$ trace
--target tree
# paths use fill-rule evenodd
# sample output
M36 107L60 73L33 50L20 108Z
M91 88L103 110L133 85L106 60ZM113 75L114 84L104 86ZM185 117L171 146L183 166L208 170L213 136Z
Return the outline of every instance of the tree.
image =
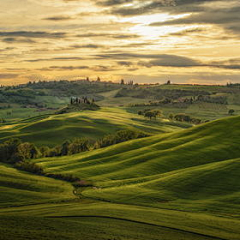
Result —
M155 118L154 112L153 111L149 111L145 113L145 114L143 115L151 120L154 116Z
M235 112L236 111L232 109L231 108L228 112L229 115L233 115Z
M156 120L157 117L161 117L162 113L160 110L153 110L154 117Z
M191 121L191 117L183 113L180 113L176 115L175 114L175 118L174 116L175 120L183 122L183 121L190 122Z
M50 149L50 148L46 146L43 146L39 148L40 153L42 157L45 157L49 155Z
M34 159L38 157L39 155L39 151L35 145L31 143L25 142L26 143L22 143L18 145L18 149L17 150L18 156L20 156L23 160L28 159Z
M88 139L83 138L79 139L77 138L73 140L68 146L68 154L70 155L86 151L89 151L90 147L90 143L89 143Z
M9 163L15 163L23 159L19 157L18 151L18 147L21 143L21 140L19 139L11 139L7 141L6 141L2 144L0 144L0 161L6 162Z
M123 78L121 81L121 85L124 85L125 84Z
M59 153L63 156L64 156L68 155L70 142L68 141L67 141L62 144L61 153Z
M18 163L17 162L16 167L19 169L29 172L36 174L42 175L43 174L44 174L43 168L35 163L34 163L27 161L22 161Z
M172 120L174 119L174 116L171 112L169 115L169 119Z
M150 119L150 121L153 117L154 118L156 119L156 118L161 116L162 112L159 110L145 110L144 112L144 116Z

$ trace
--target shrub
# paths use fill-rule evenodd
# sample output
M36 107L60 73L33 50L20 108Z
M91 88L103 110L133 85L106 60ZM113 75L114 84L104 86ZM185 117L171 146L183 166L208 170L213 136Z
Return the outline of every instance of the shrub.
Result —
M229 115L233 115L235 111L236 110L230 109L228 112Z
M174 116L175 120L183 122L187 122L195 124L199 124L203 121L201 119L195 118L190 117L190 116L183 113L179 113L181 114L178 114Z
M92 182L84 180L80 180L73 183L74 188L75 187L93 187L94 186Z
M37 148L34 144L26 142L24 143L19 144L17 150L18 154L23 160L28 159L33 159L37 158L40 154L39 150Z
M73 183L74 182L80 181L81 180L77 177L72 176L74 175L68 174L60 174L46 173L45 176L48 177L56 179L65 181Z
M21 143L21 140L19 139L10 139L10 140L3 142L5 143L0 144L0 157L2 162L10 163L14 163L19 161L23 159L18 155L18 147Z
M89 151L90 149L90 143L88 139L82 138L77 138L73 140L68 146L68 155L70 155L82 152Z
M42 175L44 174L44 172L41 166L38 165L34 163L27 161L21 161L15 164L16 168L18 168L18 169L33 173L35 174Z
M144 117L146 117L150 119L150 121L153 117L154 118L156 119L156 118L161 116L162 112L159 110L144 110Z

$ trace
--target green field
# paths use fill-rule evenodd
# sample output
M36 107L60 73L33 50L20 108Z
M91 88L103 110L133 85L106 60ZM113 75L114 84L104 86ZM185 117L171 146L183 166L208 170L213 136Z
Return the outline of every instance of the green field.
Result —
M171 133L158 134L147 138L129 141L105 148L70 156L38 159L33 160L50 173L70 173L83 179L92 181L95 187L80 188L74 189L70 184L55 180L18 171L7 165L1 164L1 203L0 207L1 221L0 229L1 233L0 239L34 239L58 239L156 239L166 240L207 239L215 239L238 240L240 235L240 157L240 117L230 117L197 126L184 130L178 130Z
M84 137L93 142L121 130L138 130L146 133L148 137L128 141L102 148L96 149L69 156L32 159L30 161L42 167L45 172L42 176L18 170L14 165L2 163L8 159L0 159L0 240L50 240L54 239L67 240L226 240L240 240L240 90L239 86L163 85L124 85L102 82L74 81L76 82L61 81L59 82L40 82L0 89L0 143L13 138L19 138L24 142L34 143L37 147L44 146L55 147L67 140ZM82 97L95 98L100 109L93 111L74 108L73 113L57 114L59 108L64 108L70 101L71 97ZM169 120L169 114L178 114L183 113L206 122L196 126L189 123ZM150 120L137 113L146 109L160 109L163 115L157 119ZM50 173L51 177L71 175L80 179L78 185L48 177ZM190 97L195 99L190 105L180 101ZM171 98L171 103L162 104L161 100ZM201 94L205 97L204 101L196 100ZM229 109L235 110L233 116L229 116ZM161 105L152 106L153 101ZM92 183L87 186L81 183ZM3 144L1 150L5 154Z
M20 138L24 141L32 142L38 145L38 146L47 145L52 147L62 143L66 140L72 139L78 137L85 137L94 140L101 138L106 135L114 133L119 130L126 129L137 129L151 134L171 132L184 128L190 127L190 124L175 122L170 122L162 119L150 121L141 116L131 113L127 113L124 108L103 108L97 111L86 111L57 115L44 115L14 122L0 126L0 141L3 141L11 137Z
M185 113L203 120L213 120L228 116L228 110L233 109L236 115L240 115L240 89L238 85L234 86L194 85L179 85L175 84L169 85L125 85L103 82L95 82L77 81L73 82L63 81L58 81L54 82L38 82L38 83L15 86L11 88L0 88L0 120L3 119L9 123L15 122L27 118L35 117L45 114L54 114L59 108L63 108L70 103L70 98L74 96L79 97L87 96L95 99L98 105L102 107L127 107L129 112L137 113L140 108L130 107L137 104L149 104L149 101L156 102L166 98L176 101L186 98L194 97L197 98L200 94L213 100L219 98L224 98L227 102L221 105L221 101L211 102L202 101L191 104L184 105L164 104L158 107L162 111L165 118L168 118L170 113L176 114L181 113Z

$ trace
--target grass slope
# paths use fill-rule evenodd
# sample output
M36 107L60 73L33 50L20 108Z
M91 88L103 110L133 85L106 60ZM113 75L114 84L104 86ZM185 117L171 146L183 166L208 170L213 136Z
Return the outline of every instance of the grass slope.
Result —
M31 174L17 170L8 165L0 163L0 189L1 193L0 198L0 208L5 207L21 206L34 204L48 202L56 202L63 201L68 199L72 199L74 196L72 192L73 189L71 185L65 182Z
M159 135L139 140L135 140L87 153L66 157L51 159L46 159L36 160L49 172L71 173L77 176L94 181L98 188L96 189L88 189L79 193L84 196L93 199L122 204L127 204L165 209L179 210L189 212L201 212L206 214L228 218L240 218L239 210L240 186L240 150L239 146L240 136L240 117L231 117L206 124L182 131L163 135Z
M127 142L90 152L63 157L38 159L34 161L43 166L45 171L55 173L70 173L81 178L91 180L96 184L96 188L77 189L78 200L73 196L71 197L72 189L67 190L65 194L60 194L60 200L66 194L72 199L56 201L49 197L46 203L44 197L38 204L12 207L0 209L1 221L0 229L3 234L4 239L26 239L27 234L34 235L36 239L119 239L157 239L170 240L207 239L238 240L240 235L240 216L239 212L240 186L240 150L239 146L240 136L240 117L233 117L219 120L178 132L163 134ZM16 192L18 187L13 187L11 191ZM37 191L29 189L32 195ZM9 198L5 196L5 201Z
M110 108L104 108L98 111L90 111L76 112L58 115L44 115L23 120L19 122L16 122L10 125L6 125L0 126L0 141L3 141L11 137L15 137L20 138L24 141L32 142L40 146L42 145L55 146L62 143L66 140L76 137L86 137L95 140L100 138L107 134L111 134L119 130L130 128L131 129L138 129L152 134L169 132L178 130L184 127L189 127L189 125L181 123L174 123L159 121L149 121L140 116L131 113L127 113L124 109Z

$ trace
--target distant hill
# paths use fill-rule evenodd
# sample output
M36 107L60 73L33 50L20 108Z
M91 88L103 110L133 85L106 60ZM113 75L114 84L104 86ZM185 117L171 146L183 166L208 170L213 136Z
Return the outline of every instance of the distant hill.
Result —
M42 115L20 121L13 122L12 124L7 124L0 126L0 142L10 138L19 138L25 141L37 144L38 146L47 145L52 147L61 144L65 141L78 137L85 137L94 140L99 139L108 134L112 134L119 130L130 129L140 130L151 134L171 132L192 126L190 124L177 122L151 121L135 114L129 113L124 109L110 108L102 108L97 111L83 110L85 111L79 111L79 106L88 107L92 105L82 104L78 106L74 105L64 109L62 113L66 111L70 113L60 114Z
M181 113L185 113L204 120L212 120L224 117L228 115L229 110L233 110L235 115L240 114L240 89L238 85L218 86L191 85L189 84L169 84L171 85L149 84L142 85L138 84L122 84L105 81L89 81L85 80L71 81L61 80L63 81L48 81L30 82L26 84L15 86L0 87L0 122L10 122L41 115L39 114L54 114L57 109L62 109L70 102L70 98L74 97L94 99L96 104L102 107L126 107L131 108L131 111L138 111L138 108L150 108L152 107L161 109L167 118L172 113L176 114Z

